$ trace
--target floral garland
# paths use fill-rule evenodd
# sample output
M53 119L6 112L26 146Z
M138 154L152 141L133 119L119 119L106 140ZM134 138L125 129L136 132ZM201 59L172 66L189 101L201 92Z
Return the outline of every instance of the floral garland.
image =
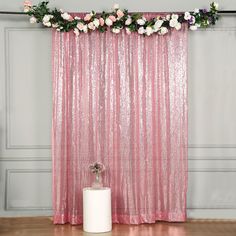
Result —
M42 23L45 27L54 28L58 31L67 32L73 30L77 37L81 32L86 33L96 30L103 33L109 29L114 33L120 33L121 29L125 29L127 34L131 34L133 32L137 32L140 34L149 36L155 33L162 35L167 34L171 29L180 30L183 23L187 23L190 30L196 30L200 27L207 27L215 24L218 19L218 3L214 2L210 3L210 10L204 9L196 9L192 12L187 12L179 14L169 14L165 16L158 16L149 20L147 20L141 13L128 13L128 10L121 10L118 4L114 4L112 12L95 13L93 10L82 18L76 16L74 17L67 12L65 12L61 9L54 9L52 10L48 8L48 1L41 2L37 5L32 5L31 1L28 0L24 2L24 12L30 16L30 23Z

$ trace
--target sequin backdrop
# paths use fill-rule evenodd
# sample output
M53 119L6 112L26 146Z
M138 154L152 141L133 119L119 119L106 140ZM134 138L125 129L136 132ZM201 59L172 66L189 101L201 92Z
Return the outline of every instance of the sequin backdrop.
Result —
M144 37L137 34L128 35L124 32L117 35L110 32L82 34L77 38L71 33L53 32L53 116L52 139L53 175L53 195L54 223L61 224L68 222L72 224L82 224L82 188L91 185L93 177L88 168L89 164L98 160L105 164L106 170L103 175L104 186L110 186L112 190L112 222L129 224L150 223L157 220L172 221L186 221L187 159L187 30L184 26L181 31L174 31L167 35L163 36L154 35L150 37Z

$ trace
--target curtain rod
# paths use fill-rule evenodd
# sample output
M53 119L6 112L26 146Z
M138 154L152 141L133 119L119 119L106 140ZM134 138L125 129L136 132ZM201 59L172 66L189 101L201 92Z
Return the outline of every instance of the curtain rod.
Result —
M23 12L7 11L0 11L0 14L19 15L27 15L27 13ZM219 12L218 10L218 14L236 14L236 10L220 10ZM161 13L163 12L159 12L157 13ZM166 12L165 12L163 13L168 13ZM182 13L180 12L179 12L177 13ZM172 13L174 13L173 11Z

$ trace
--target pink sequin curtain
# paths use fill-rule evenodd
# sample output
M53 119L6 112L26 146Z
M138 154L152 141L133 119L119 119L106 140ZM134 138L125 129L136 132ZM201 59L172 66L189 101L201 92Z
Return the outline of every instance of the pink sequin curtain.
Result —
M124 32L117 35L110 32L81 34L77 39L73 33L53 33L53 119L52 142L53 170L53 193L54 223L61 224L68 222L72 224L82 224L82 188L91 185L93 177L87 166L95 161L99 161L105 164L106 170L103 176L103 182L105 186L110 186L112 190L112 222L130 224L151 223L157 220L172 221L185 221L186 217L187 159L187 31L184 26L181 31L173 31L169 34L164 36L154 35L150 37L144 37L137 34L128 35Z

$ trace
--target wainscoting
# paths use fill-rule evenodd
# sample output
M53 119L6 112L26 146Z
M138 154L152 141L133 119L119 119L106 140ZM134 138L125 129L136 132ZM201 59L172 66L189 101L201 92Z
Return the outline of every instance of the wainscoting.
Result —
M24 16L15 16L9 17L1 16L0 25L0 90L0 216L29 216L40 215L44 216L51 215L51 169L50 138L52 101L51 84L51 31L30 25L26 22ZM236 219L236 190L235 186L236 172L236 95L235 91L236 85L235 77L236 73L235 61L236 49L236 25L235 18L224 17L215 28L189 33L189 179L188 202L188 218L209 218Z
M234 60L236 49L236 30L234 18L224 16L216 27L209 29L191 33L189 35L189 89L188 93L189 101L189 146L188 144L189 174L188 205L188 218L236 218L236 190L234 180L236 177L236 113L235 102L236 96L234 90L236 84L235 77L236 69L234 64Z
M45 215L52 215L52 196L51 186L52 182L51 171L51 159L50 140L52 100L51 65L51 31L29 25L26 20L26 16L0 16L0 51L2 52L0 58L0 85L1 89L0 96L0 190L0 216Z

